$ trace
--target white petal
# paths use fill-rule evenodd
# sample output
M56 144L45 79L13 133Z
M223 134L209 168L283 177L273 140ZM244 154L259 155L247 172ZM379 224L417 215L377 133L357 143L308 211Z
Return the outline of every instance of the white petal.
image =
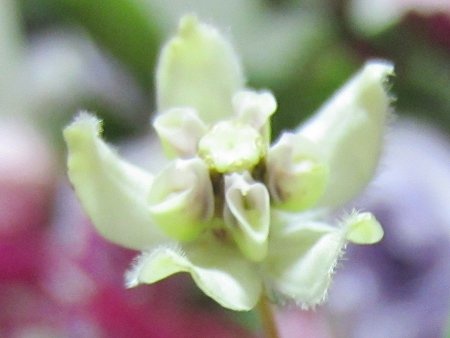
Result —
M262 91L258 92L250 90L242 90L235 94L233 98L233 105L239 121L249 124L254 128L260 132L264 139L267 147L270 145L270 118L277 108L277 103L272 93L268 91Z
M187 158L192 157L196 154L198 142L202 136L206 133L207 129L206 125L199 118L195 110L188 108L174 108L158 116L155 120L153 125L158 134L166 154L170 157L178 157Z
M134 266L126 275L127 286L132 287L142 283L154 283L178 272L186 272L190 273L198 287L207 295L226 308L239 311L252 309L258 301L261 291L261 282L255 268L235 251L218 243L212 242L206 242L184 251L178 248L162 247L139 257Z
M371 178L376 168L381 150L387 117L390 110L391 100L386 90L387 77L393 74L393 64L381 61L371 61L328 101L312 119L299 129L299 133L308 139L314 142L322 149L330 167L330 173L329 184L320 202L324 206L336 206L347 202L358 194Z
M171 163L159 174L155 178L149 193L149 199L150 213L155 223L169 236L178 240L192 240L199 236L208 224L208 222L212 216L214 205L213 194L213 190L209 175L209 172L203 161L197 158L186 160L178 160Z
M284 298L293 299L296 303L304 308L311 307L324 301L332 276L333 271L346 243L344 230L334 228L322 223L304 222L299 222L281 226L272 226L271 231L269 249L269 254L264 264L264 271L269 285Z
M194 16L186 16L181 19L178 33L164 48L161 55L157 71L157 94L158 108L160 112L175 107L191 107L197 110L201 119L208 123L214 122L220 119L231 115L233 111L232 102L232 95L243 86L243 78L239 62L231 46L216 29L208 25L199 23Z
M64 130L64 135L68 148L68 172L69 178L84 208L98 230L104 237L113 242L126 247L136 249L143 249L162 240L166 237L152 224L147 203L147 196L153 180L151 175L128 163L121 160L99 137L101 130L101 122L95 117L86 113L81 113L77 119Z
M255 261L261 261L266 257L267 253L268 239L270 220L270 201L269 194L264 185L258 182L254 182L249 175L233 174L225 177L225 202L224 218L229 230L241 251L249 259Z
M255 128L258 129L265 124L277 108L277 103L275 98L271 92L266 90L260 91L259 92L251 90L242 90L233 95L233 101L234 109L239 119L240 120L251 125Z

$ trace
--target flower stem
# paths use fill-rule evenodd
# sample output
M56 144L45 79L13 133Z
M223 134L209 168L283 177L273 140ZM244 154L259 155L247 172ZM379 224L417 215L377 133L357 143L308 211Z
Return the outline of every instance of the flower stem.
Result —
M262 325L264 330L265 338L279 338L273 312L271 306L270 302L269 302L267 297L264 293L259 301L258 308L260 317Z

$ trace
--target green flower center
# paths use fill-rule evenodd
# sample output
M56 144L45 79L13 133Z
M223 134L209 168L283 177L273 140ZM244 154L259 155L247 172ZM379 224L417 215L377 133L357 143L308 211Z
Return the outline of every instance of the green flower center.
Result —
M198 154L205 162L209 168L221 173L238 172L251 169L257 164L263 156L265 151L263 139L259 132L252 127L235 121L224 121L218 123L205 135L200 140L198 146Z

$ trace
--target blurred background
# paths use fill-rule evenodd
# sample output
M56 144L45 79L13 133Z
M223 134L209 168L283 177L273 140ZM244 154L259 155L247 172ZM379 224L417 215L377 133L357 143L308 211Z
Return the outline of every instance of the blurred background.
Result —
M354 72L369 58L391 59L397 68L392 90L396 97L396 114L390 123L386 137L386 147L377 176L364 194L348 206L373 211L385 227L385 239L379 244L369 247L350 247L336 274L327 304L308 312L289 307L277 308L277 320L282 337L329 338L417 338L450 337L450 128L450 0L318 0L314 1L274 0L183 1L179 0L0 0L0 337L26 338L45 337L95 338L110 337L262 337L256 314L227 312L200 293L188 277L180 275L154 285L124 290L123 275L135 253L112 245L96 235L72 193L65 174L65 150L61 131L79 110L93 111L105 121L105 138L134 162L152 169L159 155L152 140L150 121L155 109L153 83L155 64L161 45L175 31L178 19L183 13L194 12L203 20L219 27L233 42L245 68L249 87L270 88L278 99L279 109L273 120L274 138L281 130L291 129L311 114Z

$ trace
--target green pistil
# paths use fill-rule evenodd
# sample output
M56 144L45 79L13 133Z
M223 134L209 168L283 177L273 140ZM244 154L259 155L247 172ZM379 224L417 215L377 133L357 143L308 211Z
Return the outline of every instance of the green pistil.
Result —
M263 156L265 151L263 139L259 132L250 126L236 122L225 121L217 123L200 141L198 147L198 154L203 159L210 169L214 170L220 173L240 172L245 170L249 170L259 163L260 160Z

